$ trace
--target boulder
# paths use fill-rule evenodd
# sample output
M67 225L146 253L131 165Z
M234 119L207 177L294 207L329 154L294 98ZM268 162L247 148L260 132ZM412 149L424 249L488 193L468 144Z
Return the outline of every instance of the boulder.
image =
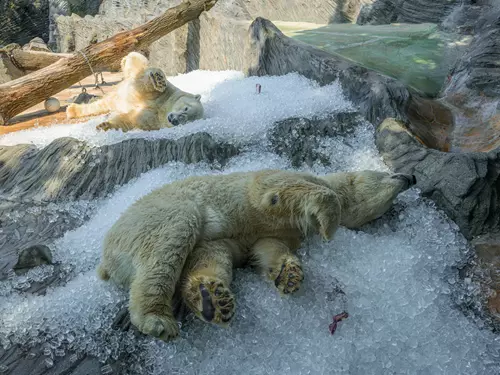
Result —
M28 51L34 51L51 52L47 45L43 40L42 38L37 37L35 38L34 38L28 43L23 46L22 49Z
M317 23L318 24L326 24L334 22L355 22L361 6L372 3L374 0L311 0L306 2L302 0L219 0L212 12L234 19L251 20L259 16L274 20ZM105 0L101 3L99 14L105 15L110 18L135 18L139 15L152 15L178 4L180 0L170 0L159 2L154 2L143 0L135 0L118 3L112 0Z
M325 165L330 165L329 159L327 155L322 155L319 150L320 142L322 139L352 134L357 126L363 122L362 116L356 112L341 112L339 113L331 113L320 117L316 116L310 119L306 118L291 118L276 122L269 132L268 137L273 152L290 160L293 167L300 168L304 164L312 167L314 163L318 161Z
M417 186L422 192L423 196L431 198L458 226L466 238L471 239L476 236L498 230L500 222L500 203L498 186L500 186L500 150L484 153L447 153L425 147L416 140L401 122L391 119L386 119L378 128L376 134L376 144L385 162L396 172L415 174L418 182Z

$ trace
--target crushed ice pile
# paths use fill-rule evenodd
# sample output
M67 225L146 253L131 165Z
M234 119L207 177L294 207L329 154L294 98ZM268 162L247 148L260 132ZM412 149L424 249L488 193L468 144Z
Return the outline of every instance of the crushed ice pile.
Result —
M188 125L152 132L137 130L124 133L120 130L105 132L97 131L96 126L102 122L106 116L99 116L85 123L71 124L62 124L49 127L42 127L11 133L0 137L0 145L12 145L22 143L31 143L39 147L45 146L57 138L68 136L86 141L90 144L96 146L115 143L132 138L168 138L175 139L190 134L203 131L224 139L230 139L242 142L257 142L265 136L265 131L276 121L296 116L310 116L330 111L350 108L350 104L344 99L338 83L321 87L316 83L296 74L290 74L285 77L256 77L244 78L243 73L234 71L215 72L197 71L169 78L168 80L182 90L202 96L206 119L196 121ZM261 84L262 92L257 96L255 88L257 83Z
M254 144L248 151L232 159L223 171L213 171L206 164L186 165L174 163L149 172L122 187L111 197L98 203L99 208L89 222L53 242L54 260L73 267L73 276L67 284L49 290L45 296L20 294L8 286L20 276L4 282L0 299L0 344L5 348L19 343L29 347L42 343L48 368L57 357L70 353L96 355L103 361L102 373L110 374L112 370L104 361L120 358L134 374L414 374L500 374L500 338L468 318L454 306L451 296L453 289L459 282L457 270L452 267L464 259L468 250L466 241L458 232L458 228L413 189L400 195L393 210L379 220L358 231L341 228L332 241L325 243L316 238L310 240L299 250L304 265L305 279L303 287L297 295L281 297L272 285L248 269L236 271L232 288L237 298L237 313L229 328L225 329L210 325L189 317L182 327L180 339L170 344L112 329L111 325L121 306L126 303L127 293L97 279L94 269L99 259L104 235L125 209L138 199L163 184L194 175L275 168L290 169L289 162ZM278 117L313 114L325 107L348 108L336 86L320 88L298 76L259 78L269 96L286 98L257 110L257 98L249 104L239 103L251 96L242 94L245 84L254 89L257 78L243 79L236 74L233 81L212 82L207 101L208 113L215 118L227 118L221 125L230 137L256 135L267 125L271 107L279 111ZM339 170L388 169L381 161L374 144L373 128L368 124L361 127L345 142L341 137L323 141L322 148L333 164L328 168L316 166L311 170L320 174ZM58 136L61 126L25 132L18 140L34 140L43 134L41 145ZM125 136L116 132L113 139L93 134L92 123L79 125L78 136L97 143L117 140ZM349 312L349 318L341 322L333 337L328 328L333 316L345 310ZM209 119L193 125L196 130L221 131L213 128L218 121ZM210 79L225 75L196 72L185 76ZM222 107L221 98L231 100L234 106ZM175 83L182 87L182 77Z

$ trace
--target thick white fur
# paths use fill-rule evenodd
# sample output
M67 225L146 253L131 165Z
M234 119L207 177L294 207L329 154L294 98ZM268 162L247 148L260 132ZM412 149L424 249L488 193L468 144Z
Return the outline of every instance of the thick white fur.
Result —
M120 129L126 131L134 129L153 130L180 125L203 117L204 112L200 95L195 95L182 91L170 83L161 69L148 67L148 59L140 53L132 52L122 59L121 63L124 79L113 91L107 94L100 100L87 104L70 104L66 111L68 118L73 118L104 114L111 112L115 114L107 121L97 126L99 130Z
M367 170L363 171L355 172L334 173L322 177L337 194L341 202L342 210L341 225L350 228L357 228L365 224L382 216L391 206L394 200L399 193L407 189L416 183L416 179L413 175L403 174L396 174Z
M352 227L379 216L388 209L396 195L410 186L411 177L394 178L391 174L370 171L334 174L321 177L299 172L264 170L264 171L193 177L166 185L142 198L131 206L112 227L105 238L103 256L98 272L102 279L110 279L130 290L130 305L131 321L143 332L166 340L178 335L178 327L173 316L171 301L175 288L180 285L185 303L203 320L219 323L228 322L234 311L234 300L229 288L232 276L232 268L251 262L284 293L291 293L298 289L303 276L299 261L294 253L305 235L319 233L326 239L330 239L340 224Z

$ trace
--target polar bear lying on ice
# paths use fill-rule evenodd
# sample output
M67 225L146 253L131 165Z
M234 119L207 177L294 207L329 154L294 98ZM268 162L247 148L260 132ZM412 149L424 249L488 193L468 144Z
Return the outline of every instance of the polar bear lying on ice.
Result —
M295 253L305 236L318 232L326 240L331 239L340 224L352 228L360 226L384 214L390 207L396 195L417 183L414 176L371 171L329 174L321 177L299 172L274 170L193 177L163 186L134 203L119 219L108 232L104 242L103 256L97 272L102 280L111 279L118 284L130 289L129 306L131 322L143 333L166 340L176 337L180 332L172 310L172 298L176 287L180 287L182 298L187 307L202 320L223 325L230 321L235 311L234 297L230 289L233 268L251 263L284 294L297 291L303 279L301 264Z
M99 100L88 104L70 104L67 108L66 113L68 118L74 118L105 114L111 112L117 113L107 121L102 123L96 127L101 130L118 129L125 131L134 129L153 130L180 125L202 118L204 113L200 95L195 95L182 91L169 82L162 70L155 68L148 68L148 59L140 53L132 52L122 59L121 66L125 79L112 91Z

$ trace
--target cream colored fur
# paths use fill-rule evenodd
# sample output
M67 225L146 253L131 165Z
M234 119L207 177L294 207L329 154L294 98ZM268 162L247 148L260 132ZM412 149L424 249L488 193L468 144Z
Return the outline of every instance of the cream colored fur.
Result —
M319 233L325 239L330 239L341 222L344 206L349 214L348 223L363 221L366 213L379 212L397 195L397 189L385 189L385 183L393 187L393 181L387 173L378 177L351 179L341 173L319 177L305 173L284 171L264 170L264 171L193 177L166 185L142 198L131 206L112 227L105 238L103 256L97 272L103 280L111 279L130 290L129 309L132 323L144 333L167 340L178 335L179 330L173 315L171 303L175 288L179 285L184 303L202 320L224 325L232 318L235 308L234 297L229 287L232 279L232 269L251 263L284 294L295 292L304 278L300 263L295 253L305 235ZM372 212L367 208L358 212L363 218L355 218L357 205L364 201L374 206ZM358 172L358 176L365 176L367 172ZM370 201L369 196L379 197ZM400 192L406 188L400 184Z
M134 51L121 60L121 68L125 79L117 85L116 89L106 95L101 99L88 104L70 104L66 111L68 118L74 118L105 114L111 112L115 114L107 121L99 124L97 128L101 130L118 129L125 131L134 129L153 130L180 125L203 117L203 108L200 95L195 95L182 91L170 83L160 69L148 67L149 62L146 57Z
M391 206L397 195L415 184L416 180L413 175L403 174L396 174L367 170L364 171L337 173L326 175L323 178L337 194L341 202L342 208L342 212L341 225L350 228L357 228L382 216Z

